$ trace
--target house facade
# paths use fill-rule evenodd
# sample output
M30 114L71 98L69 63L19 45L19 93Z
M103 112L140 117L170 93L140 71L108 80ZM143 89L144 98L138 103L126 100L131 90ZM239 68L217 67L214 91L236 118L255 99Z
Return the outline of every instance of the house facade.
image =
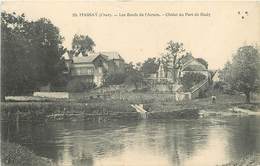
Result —
M206 66L201 63L195 58L192 56L188 54L189 55L186 55L179 60L179 63L180 67L179 66L177 77L180 78L184 76L186 72L187 73L198 73L202 74L206 76L206 78L208 78L210 77L210 73L206 67Z
M150 76L146 78L146 80L148 85L154 89L159 89L159 91L170 91L176 91L181 88L180 79L187 73L199 73L205 75L205 80L207 80L211 77L210 73L205 65L204 65L199 61L191 55L187 54L179 59L177 65L176 69L173 68L172 62L170 62L166 65L162 63L159 64L159 67L156 73L148 75ZM156 88L160 86L165 88ZM177 78L174 78L174 74L175 76Z
M63 57L64 57L66 64L68 71L67 69L67 74L69 74L72 78L73 79L77 79L83 81L81 82L86 82L93 83L98 87L102 86L104 81L105 74L120 73L124 72L125 67L124 66L124 61L122 57L116 52L92 52L94 53L89 53L86 55L82 55L82 53L81 53L77 55L70 55L66 52Z

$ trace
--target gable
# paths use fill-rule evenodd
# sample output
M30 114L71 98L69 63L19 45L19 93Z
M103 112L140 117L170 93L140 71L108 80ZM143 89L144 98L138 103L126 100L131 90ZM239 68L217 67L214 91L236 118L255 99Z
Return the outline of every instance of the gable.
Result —
M182 70L185 71L206 71L207 70L205 66L196 60L194 60L190 62L184 66L183 66Z
M96 53L95 54L91 54L87 56L74 56L73 59L73 63L92 63L98 58L102 57L103 58L100 54Z
M107 59L108 60L123 60L123 59L118 52L100 52L100 54L104 55Z

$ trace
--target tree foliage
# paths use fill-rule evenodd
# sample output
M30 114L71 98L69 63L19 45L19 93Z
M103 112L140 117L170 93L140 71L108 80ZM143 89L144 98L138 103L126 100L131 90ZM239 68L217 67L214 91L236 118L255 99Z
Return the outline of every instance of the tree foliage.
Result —
M187 72L189 73L185 73L183 76L182 78L181 76L181 83L183 86L185 90L190 90L190 88L191 88L195 85L199 83L205 79L206 77L206 76L200 73L199 73Z
M78 52L78 53L82 52L80 53L84 54L90 51L93 51L95 44L93 40L87 35L86 36L82 35L79 35L75 34L72 41L72 48L73 50Z
M171 41L169 42L168 43L166 49L167 53L162 57L162 62L168 66L169 65L173 66L172 67L172 71L171 71L173 76L173 80L176 81L177 75L177 70L179 66L178 65L178 58L179 58L184 55L185 51L184 46L183 48L183 43L180 43Z
M105 78L105 85L119 85L124 83L127 76L126 73L115 73L111 74L108 74Z
M149 58L146 60L144 62L141 66L141 72L143 72L145 74L151 74L156 73L159 67L159 63L158 59L154 57L155 58Z
M125 82L126 84L131 85L133 84L134 85L137 90L138 88L138 84L142 83L143 81L143 77L141 73L139 73L141 72L137 70L133 64L133 63L130 62L129 64L126 64L126 69L125 67L127 78L126 76Z
M73 79L69 81L67 85L67 91L70 92L81 92L88 91L96 87L96 85L92 82L87 82L80 79Z
M256 91L259 86L260 62L260 56L258 51L255 47L251 46L244 46L239 48L234 56L233 55L232 63L228 62L223 69L220 76L223 81L227 83L234 89L245 94L246 96L246 102L250 102L250 93Z
M61 60L61 55L65 52L61 44L63 39L59 33L59 29L52 24L50 20L43 18L36 21L30 21L26 20L25 15L18 15L14 13L10 14L2 11L1 16L1 69L2 83L1 81L2 96L7 95L18 95L30 92L57 79L63 69L64 64Z

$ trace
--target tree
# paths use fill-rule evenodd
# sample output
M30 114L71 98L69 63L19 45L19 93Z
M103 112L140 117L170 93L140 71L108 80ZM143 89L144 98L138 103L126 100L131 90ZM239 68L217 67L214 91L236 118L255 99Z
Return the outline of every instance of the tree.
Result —
M158 59L154 58L149 58L142 64L141 68L141 72L143 72L145 74L151 74L156 73L159 67L159 64Z
M105 78L105 85L119 85L124 83L127 76L126 73L115 73L111 74L108 74Z
M176 82L177 75L177 71L178 67L179 67L177 61L178 63L178 58L184 54L185 53L185 49L183 47L183 43L180 43L171 41L169 42L168 43L168 44L166 48L167 53L164 55L162 60L168 65L166 66L171 65L172 67L172 71L171 71L172 73L174 82Z
M245 94L247 103L250 103L250 93L256 91L259 86L258 83L259 79L260 65L260 56L258 51L255 47L248 45L250 46L244 46L239 48L234 56L233 55L232 63L227 63L222 71L221 78L228 83L234 89Z
M126 72L127 78L126 76L125 83L128 84L134 84L136 90L137 88L138 90L138 84L141 84L143 81L143 77L141 73L135 68L132 62L128 63L130 64L126 64Z
M93 82L89 82L83 81L79 79L73 79L69 81L67 85L67 91L70 92L81 92L88 91L96 87L96 86Z
M93 40L87 35L86 36L82 35L79 35L75 34L73 38L72 44L72 48L73 50L78 52L79 53L81 52L83 55L88 52L91 51L93 51L95 44Z
M182 78L181 76L181 83L183 86L185 90L190 90L190 88L191 88L195 85L199 83L206 78L206 76L200 73L187 72L189 73L185 73L183 76Z
M202 58L197 58L195 59L206 67L207 70L208 68L208 62Z
M10 95L19 95L29 93L37 89L42 86L52 82L57 79L62 71L63 65L61 61L61 55L63 54L64 50L61 45L63 38L60 36L58 28L53 25L48 19L42 18L36 21L27 21L24 14L18 15L15 13L10 14L2 11L1 16L1 61L1 89L2 91L1 96Z

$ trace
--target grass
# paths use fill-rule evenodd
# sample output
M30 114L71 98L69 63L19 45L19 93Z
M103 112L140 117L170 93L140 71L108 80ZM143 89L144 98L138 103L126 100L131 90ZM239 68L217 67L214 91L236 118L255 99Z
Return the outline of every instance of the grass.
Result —
M1 120L16 120L18 111L20 120L33 121L43 121L47 119L53 120L57 119L62 120L71 120L69 119L78 120L84 120L85 116L107 115L124 116L126 117L132 113L137 113L130 105L136 103L140 104L144 104L144 109L150 112L171 112L187 110L201 110L217 112L226 112L230 111L229 108L238 107L258 111L260 107L260 104L257 98L253 99L251 104L244 104L245 96L241 95L235 95L217 94L216 103L211 103L211 97L196 99L188 101L176 102L174 99L174 94L166 93L159 94L157 93L140 93L126 92L124 93L112 94L110 98L104 99L102 97L89 99L84 94L74 94L74 98L69 101L68 100L51 102L7 102L1 103Z
M252 100L252 104L245 104L244 101L244 96L242 95L234 95L218 94L217 93L216 98L217 96L216 103L212 103L212 101L211 97L197 99L186 101L177 102L175 101L168 101L162 98L163 99L156 100L153 102L148 104L144 104L147 110L163 112L166 111L176 111L186 109L203 109L209 111L228 111L228 109L234 107L234 106L238 106L238 107L257 111L256 110L260 108L260 102L256 100Z
M90 116L107 115L116 116L119 114L131 115L132 113L136 113L134 109L127 103L120 101L93 101L88 103L66 102L9 102L1 103L1 120L16 121L17 117L21 121L32 121L37 122L49 120L53 121L54 120L84 120L85 117Z
M45 158L38 156L31 151L27 148L13 143L1 142L1 165L6 166L50 166L54 164L49 160Z

